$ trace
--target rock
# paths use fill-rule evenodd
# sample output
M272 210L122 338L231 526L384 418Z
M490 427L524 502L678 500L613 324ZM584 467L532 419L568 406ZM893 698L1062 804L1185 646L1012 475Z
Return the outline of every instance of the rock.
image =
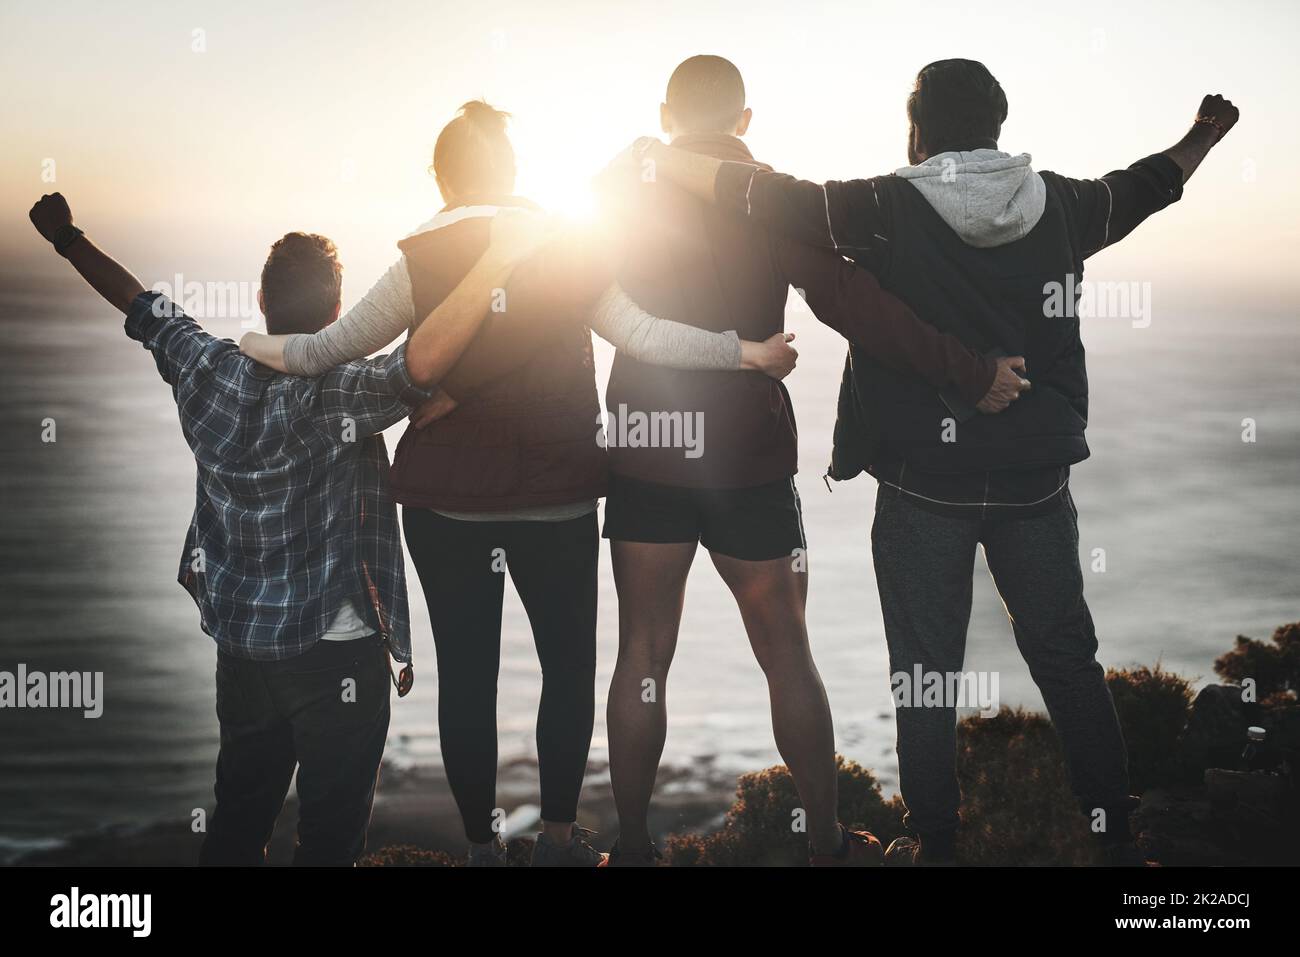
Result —
M1141 806L1132 819L1139 843L1152 859L1164 865L1181 866L1191 865L1214 866L1240 865L1249 862L1242 854L1210 805L1203 787L1194 785L1149 789L1143 794Z
M1248 811L1262 813L1275 820L1281 820L1285 814L1287 790L1286 782L1280 775L1261 772L1246 773L1213 768L1206 770L1204 779L1207 795L1212 806L1217 809L1236 809L1241 805Z
M1206 768L1236 768L1245 742L1247 718L1240 687L1231 685L1210 685L1201 690L1195 699L1186 725L1179 737L1177 745L1178 762L1191 779L1196 780Z

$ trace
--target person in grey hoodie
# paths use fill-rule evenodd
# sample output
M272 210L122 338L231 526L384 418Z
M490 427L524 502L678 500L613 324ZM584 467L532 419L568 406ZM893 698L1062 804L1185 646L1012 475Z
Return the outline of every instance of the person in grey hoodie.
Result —
M1239 116L1236 107L1219 95L1205 96L1191 129L1175 146L1098 179L1074 179L1033 169L1029 154L1010 155L997 147L1008 104L1002 88L982 63L952 58L924 66L907 101L909 166L885 176L819 184L638 140L631 151L666 179L778 233L835 250L876 273L884 286L941 329L982 353L1023 356L1024 395L1002 416L978 416L956 396L941 394L915 377L886 369L851 346L844 373L829 477L844 481L866 470L879 481L872 544L897 708L900 787L915 838L899 838L886 854L887 863L942 863L957 860L960 793L955 769L955 695L934 699L910 692L914 682L938 677L948 689L963 667L976 547L981 544L1019 646L1059 734L1076 796L1110 863L1141 862L1127 823L1132 808L1125 745L1097 653L1096 633L1082 590L1076 512L1068 488L1070 467L1086 458L1087 380L1077 309L1084 259L1125 237L1148 216L1180 198L1184 183Z

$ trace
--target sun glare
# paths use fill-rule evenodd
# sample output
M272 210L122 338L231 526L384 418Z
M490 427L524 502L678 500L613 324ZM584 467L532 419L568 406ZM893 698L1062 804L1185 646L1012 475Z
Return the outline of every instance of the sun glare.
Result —
M557 214L571 220L588 221L594 218L596 214L595 198L588 179L574 181L555 179L541 181L533 190L522 192L548 212Z
M595 217L597 209L591 180L615 154L616 147L601 141L599 136L547 136L544 124L517 119L512 124L512 137L516 150L519 172L517 189L519 194L541 205L546 210L574 220L589 220Z

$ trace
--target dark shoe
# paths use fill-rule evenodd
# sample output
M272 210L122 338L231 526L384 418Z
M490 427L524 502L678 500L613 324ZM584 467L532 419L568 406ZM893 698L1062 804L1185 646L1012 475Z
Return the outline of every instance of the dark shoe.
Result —
M592 868L601 866L607 855L596 850L590 843L590 839L595 836L593 831L575 825L569 841L561 844L553 843L545 833L539 833L534 844L530 863L530 867L583 867Z
M927 843L925 838L917 839L905 836L897 838L891 843L885 853L885 866L951 866L956 863L955 856L951 849L953 841L949 833L945 832L940 838L931 842L932 846L940 849L939 853L933 850L928 853L924 850Z
M841 825L842 843L838 850L831 853L819 853L810 848L810 867L859 867L878 866L882 863L883 853L879 840L868 831L851 831Z
M651 843L648 852L640 853L623 852L617 840L608 855L596 867L654 867L661 866L662 857L653 843Z
M507 853L506 846L498 834L489 844L471 844L467 858L467 867L507 867Z

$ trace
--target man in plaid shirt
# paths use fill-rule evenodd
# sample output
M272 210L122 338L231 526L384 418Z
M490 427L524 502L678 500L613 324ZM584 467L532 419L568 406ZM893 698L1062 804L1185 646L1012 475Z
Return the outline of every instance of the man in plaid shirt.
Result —
M419 406L473 338L495 292L545 235L537 216L497 217L490 247L456 290L390 355L341 365L315 380L281 375L242 355L234 342L213 337L166 298L150 291L74 227L69 206L59 193L44 196L30 211L34 226L104 299L126 315L125 332L149 350L176 400L183 433L197 463L196 501L178 577L200 609L202 629L217 642L217 705L221 742L216 774L216 807L200 856L202 864L260 864L296 767L300 812L295 863L352 865L362 853L390 716L389 655L406 665L396 683L402 696L412 682L407 596L395 508L386 491L387 455L381 433ZM291 232L271 248L257 298L271 333L314 332L339 316L342 271L332 243L323 237Z

